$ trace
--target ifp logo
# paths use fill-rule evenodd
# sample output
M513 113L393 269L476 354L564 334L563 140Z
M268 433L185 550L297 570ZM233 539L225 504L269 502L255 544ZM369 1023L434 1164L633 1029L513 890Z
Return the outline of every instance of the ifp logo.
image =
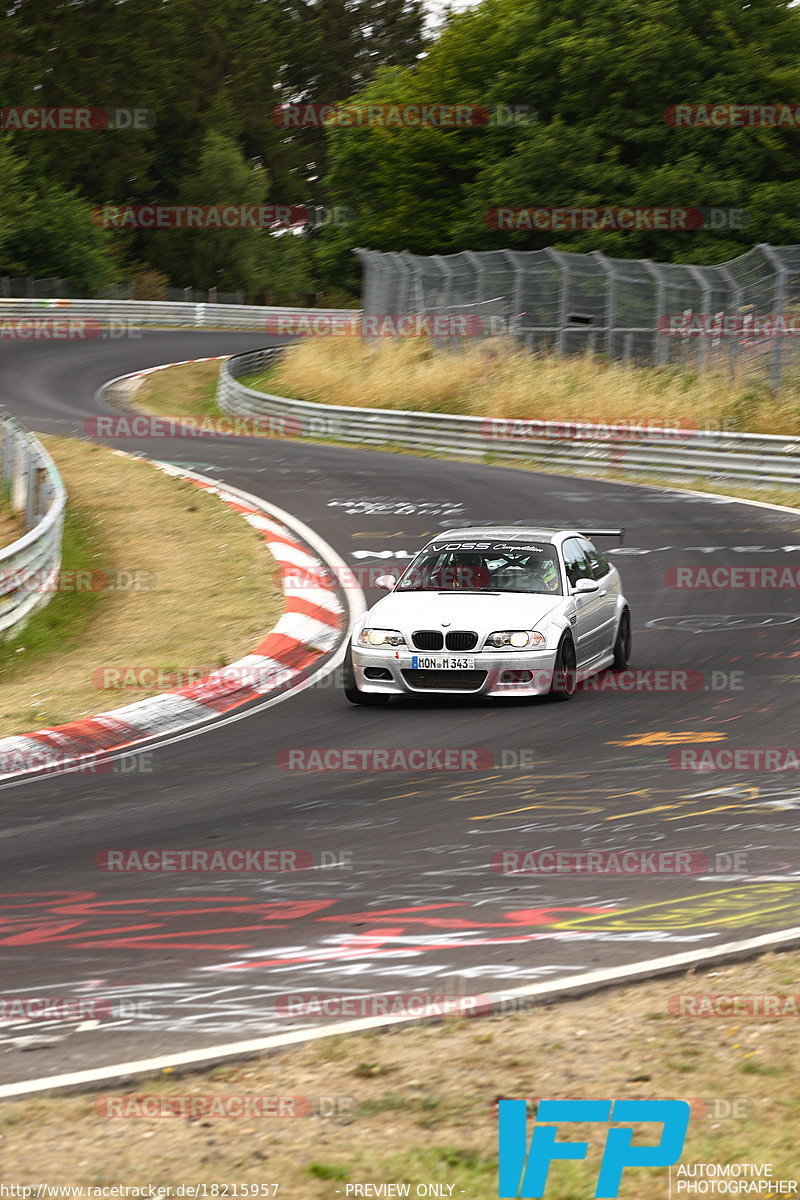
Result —
M595 1198L616 1198L618 1194L625 1167L667 1167L677 1162L683 1149L690 1115L690 1103L679 1100L619 1100L615 1101L543 1100L539 1102L530 1148L527 1143L526 1100L499 1100L499 1169L498 1194L501 1200L536 1200L544 1196L550 1165L552 1161L585 1159L588 1142L555 1141L560 1125L566 1123L596 1123L625 1122L627 1126L608 1130L595 1193ZM633 1122L654 1122L664 1126L657 1145L633 1145Z

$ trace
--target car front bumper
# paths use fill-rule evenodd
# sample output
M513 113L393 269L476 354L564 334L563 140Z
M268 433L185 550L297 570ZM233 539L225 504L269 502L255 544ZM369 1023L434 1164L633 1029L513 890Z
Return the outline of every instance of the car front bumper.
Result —
M363 647L352 644L352 659L356 685L361 692L389 695L422 695L431 694L499 696L534 696L547 694L550 690L557 650L474 652L458 656L474 659L474 671L441 671L412 668L412 656L428 659L453 657L452 653L436 653ZM384 673L382 678L375 678L377 672Z

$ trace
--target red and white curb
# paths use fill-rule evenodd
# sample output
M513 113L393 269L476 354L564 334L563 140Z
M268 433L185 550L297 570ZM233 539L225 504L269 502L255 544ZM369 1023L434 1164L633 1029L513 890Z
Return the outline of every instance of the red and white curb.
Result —
M322 542L316 550L298 533L272 515L272 506L192 471L156 461L155 466L173 476L191 481L231 507L255 528L280 567L286 609L276 626L247 656L212 673L197 683L63 725L0 739L0 779L36 772L90 768L94 757L205 722L272 693L284 692L307 677L316 662L343 642L349 622L335 585L338 564Z

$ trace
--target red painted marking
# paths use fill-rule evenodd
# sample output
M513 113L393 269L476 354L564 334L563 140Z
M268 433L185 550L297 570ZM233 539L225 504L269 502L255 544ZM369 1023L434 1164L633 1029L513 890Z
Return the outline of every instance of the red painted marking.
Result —
M312 648L294 638L284 634L277 634L272 632L251 653L267 656L274 659L289 667L300 669L314 661L323 652Z
M313 618L334 628L341 628L342 620L341 615L310 601L296 597L288 597L286 603L286 612L299 613Z

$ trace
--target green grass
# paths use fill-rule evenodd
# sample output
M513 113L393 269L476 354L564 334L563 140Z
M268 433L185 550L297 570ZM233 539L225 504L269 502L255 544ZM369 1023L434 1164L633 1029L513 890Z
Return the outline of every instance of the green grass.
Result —
M77 644L103 598L102 591L81 590L71 591L56 591L47 605L35 612L22 629L15 630L10 638L0 644L0 678L5 682L30 672L30 666L54 652ZM102 561L104 548L99 524L92 514L70 502L67 507L62 540L62 571L93 571L98 560Z

